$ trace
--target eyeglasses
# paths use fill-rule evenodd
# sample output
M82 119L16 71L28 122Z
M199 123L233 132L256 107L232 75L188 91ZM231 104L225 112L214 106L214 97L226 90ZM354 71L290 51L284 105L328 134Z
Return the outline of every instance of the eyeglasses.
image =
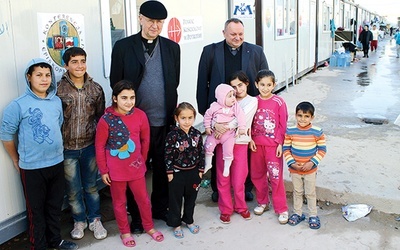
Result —
M164 20L156 19L150 19L142 15L139 16L147 23L147 24L160 26L164 24Z

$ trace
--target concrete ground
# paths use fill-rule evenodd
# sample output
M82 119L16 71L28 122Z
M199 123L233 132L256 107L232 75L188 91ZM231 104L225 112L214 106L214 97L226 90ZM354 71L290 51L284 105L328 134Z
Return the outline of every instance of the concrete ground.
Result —
M400 222L396 220L400 211L400 175L399 166L400 158L398 142L400 135L400 126L393 124L400 113L400 59L396 58L394 42L387 40L379 43L378 51L370 53L370 58L361 58L362 52L358 53L356 61L346 68L323 67L299 80L297 85L278 93L286 100L289 112L289 124L294 124L294 109L298 102L306 100L315 104L316 110L314 124L323 128L327 138L327 154L320 164L317 180L319 215L321 219L321 228L317 230L310 230L306 221L296 226L280 225L274 212L270 211L246 221L236 214L231 217L232 224L222 224L219 220L218 206L210 200L211 188L200 188L195 214L195 221L201 228L200 234L194 235L184 228L185 239L174 239L171 229L167 227L163 221L155 220L155 227L164 233L165 239L162 243L157 243L145 234L135 237L137 249L247 249L251 248L268 249L399 249L400 235L399 230ZM109 233L108 239L95 240L91 232L87 230L84 239L74 242L79 243L80 249L126 249L121 243L116 223L114 219L108 189L103 189L102 194L102 212L104 224ZM374 206L371 213L353 222L349 222L342 217L341 206L347 204L362 204ZM23 234L0 246L0 250L11 249L27 249L27 234ZM68 240L73 225L67 210L62 222L63 237ZM290 177L285 169L285 182L289 207L292 208ZM250 211L258 204L254 201L248 203Z

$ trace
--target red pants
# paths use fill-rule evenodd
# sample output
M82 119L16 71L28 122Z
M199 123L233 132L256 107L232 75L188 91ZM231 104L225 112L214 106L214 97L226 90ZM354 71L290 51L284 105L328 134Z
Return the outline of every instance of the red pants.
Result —
M259 145L257 145L257 152L251 152L251 169L250 167L251 175L251 179L254 185L256 192L256 197L258 204L269 204L269 193L268 182L270 183L272 190L272 201L275 212L279 214L288 211L288 208L286 198L286 193L284 185L283 176L283 159L276 157L276 146L271 147Z
M245 184L246 178L248 174L248 163L247 159L248 145L246 144L235 144L234 147L233 152L235 156L230 168L230 174L227 178L223 176L224 164L222 153L222 146L217 144L216 151L216 163L217 185L219 197L218 202L219 209L222 214L227 214L231 215L235 211L240 213L246 211L248 208L245 199ZM232 200L231 190L231 186L233 190L234 204Z
M111 193L114 212L118 227L121 234L125 234L130 233L130 228L129 226L126 205L127 200L126 195L126 189L128 185L133 194L135 200L138 205L139 210L142 221L143 228L147 232L153 228L154 226L152 219L152 217L150 201L146 187L145 177L136 180L130 181L112 181L110 188Z
M371 51L373 51L377 49L378 44L378 40L372 40L371 43Z

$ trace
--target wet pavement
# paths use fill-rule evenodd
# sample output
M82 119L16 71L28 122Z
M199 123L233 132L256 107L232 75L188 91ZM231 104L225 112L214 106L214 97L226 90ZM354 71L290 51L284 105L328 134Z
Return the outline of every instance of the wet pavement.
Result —
M133 249L246 249L250 248L273 249L398 249L400 222L395 220L400 212L400 158L398 142L400 135L400 127L393 123L400 114L400 59L396 58L394 41L385 40L379 43L378 51L370 53L370 58L362 58L362 52L357 53L355 62L345 68L324 67L299 79L298 84L278 93L286 100L289 113L289 125L294 124L294 107L301 101L311 101L316 107L316 116L313 123L323 129L327 138L327 154L320 164L317 180L318 213L321 219L321 228L317 230L310 230L306 221L294 227L279 224L276 216L271 210L260 216L253 215L252 220L246 221L237 214L232 215L232 224L222 224L219 220L218 206L210 200L211 188L200 188L195 214L195 222L201 226L200 234L193 235L184 227L185 239L177 239L173 237L171 229L167 227L163 221L155 220L155 226L165 234L165 241L159 244L146 235L135 236L137 246ZM109 193L104 189L101 196L103 222L110 236L103 240L95 240L91 232L87 230L85 237L77 242L81 249L126 249L120 241L117 227L113 215ZM346 221L342 216L341 207L348 204L367 204L374 207L369 215L353 222ZM28 249L26 233L1 245L0 249ZM62 235L68 239L72 224L69 213L65 210L62 222ZM284 175L289 208L292 208L291 192L292 188L287 168ZM257 205L255 201L248 202L250 212ZM307 210L305 205L303 210L307 216ZM147 173L150 181L151 173Z

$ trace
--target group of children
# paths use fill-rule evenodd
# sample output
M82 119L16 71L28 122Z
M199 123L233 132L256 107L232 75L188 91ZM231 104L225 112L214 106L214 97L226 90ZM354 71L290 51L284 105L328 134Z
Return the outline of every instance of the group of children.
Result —
M11 102L4 110L0 137L16 169L20 172L26 200L31 244L36 250L51 247L59 249L78 249L77 245L72 242L61 240L59 221L64 194L64 177L67 184L67 192L74 220L74 229L70 232L73 239L81 239L87 226L93 232L96 239L104 239L108 234L100 222L98 190L96 186L97 170L95 160L103 182L110 187L114 211L123 244L130 248L136 244L129 227L126 206L126 188L130 188L139 207L144 229L154 240L161 242L164 238L163 234L155 229L152 219L150 200L146 188L145 172L150 138L150 128L146 114L135 106L136 90L132 82L123 80L114 85L112 92L112 106L105 109L104 94L100 86L91 79L86 72L86 53L80 48L72 47L65 52L64 60L67 70L57 86L51 66L42 59L31 60L26 71L27 89L25 94ZM217 100L205 114L204 121L207 137L204 143L200 132L192 126L196 117L196 109L186 101L178 104L174 114L176 125L168 134L165 143L165 160L169 186L169 210L167 225L173 228L175 238L183 238L182 221L193 235L199 233L200 227L194 223L193 215L198 191L203 175L211 166L211 159L214 149L222 150L222 158L216 162L223 162L222 179L247 168L247 143L250 150L250 165L251 179L255 187L258 206L253 211L258 216L269 209L269 184L272 192L272 203L280 223L296 225L305 219L302 209L303 193L306 197L309 210L309 227L317 230L320 226L316 205L315 183L317 167L326 152L325 138L321 129L310 124L314 117L314 106L308 102L302 102L296 108L296 126L287 128L288 113L284 99L272 93L276 84L274 74L268 70L261 70L257 75L255 84L260 93L257 97L245 98L248 82L244 84L242 79L248 79L243 72L236 73L230 84L220 84L216 90ZM294 188L294 213L289 217L283 178L283 158L287 161ZM247 206L236 202L243 207L235 208L246 220L251 218ZM241 181L232 186L243 193L244 180L248 171L241 171ZM228 209L219 217L223 223L229 223L232 209ZM215 127L220 123L229 125L225 133L217 133ZM13 140L13 135L18 135L18 151ZM244 110L247 103L252 103L251 112ZM240 142L240 137L247 138ZM235 159L244 155L243 159ZM182 200L184 200L182 216Z
M314 106L308 102L301 102L296 108L296 126L287 128L288 115L285 100L272 93L276 85L273 72L266 70L260 70L256 76L255 85L260 94L256 97L258 103L256 111L252 115L252 123L250 132L245 130L244 116L243 112L237 111L237 103L231 101L233 89L225 84L220 84L217 88L215 94L217 99L205 113L204 124L208 136L205 143L206 155L206 172L211 164L210 156L215 147L216 143L222 143L224 167L220 182L224 181L224 177L229 177L229 167L234 159L232 154L234 137L246 134L250 136L249 147L251 151L250 156L250 174L255 190L258 206L254 208L254 214L260 215L269 209L269 199L270 185L272 202L275 212L279 215L278 219L281 224L297 225L306 218L302 212L303 194L306 198L309 210L309 227L317 230L320 226L320 221L317 215L315 185L317 166L326 153L325 137L321 129L310 124L314 117ZM294 200L294 213L289 217L286 195L283 179L283 165L282 156L284 157L290 172L294 188L293 196ZM221 134L216 131L211 132L211 128L220 123L228 123L235 119L238 131ZM229 224L232 211L224 212L224 207L220 207L221 212L220 221ZM246 219L250 218L248 210L242 211L236 206L236 211ZM240 204L240 197L235 196L235 202ZM244 180L239 185L244 186ZM228 82L232 85L232 81Z

